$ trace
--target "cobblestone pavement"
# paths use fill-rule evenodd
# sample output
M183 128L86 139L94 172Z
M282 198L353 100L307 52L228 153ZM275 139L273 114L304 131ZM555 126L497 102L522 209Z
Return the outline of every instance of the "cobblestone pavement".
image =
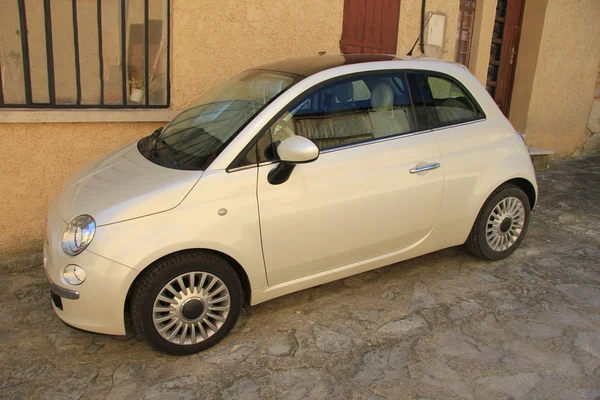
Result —
M597 399L600 395L600 157L554 162L550 170L539 175L541 198L524 244L510 259L496 263L477 260L458 247L283 297L255 307L251 315L243 315L235 330L221 344L201 354L185 357L172 357L152 351L144 342L78 332L63 325L52 311L39 255L0 260L0 397L59 399L193 399L199 397L210 399L433 398L464 398L468 399L521 398Z

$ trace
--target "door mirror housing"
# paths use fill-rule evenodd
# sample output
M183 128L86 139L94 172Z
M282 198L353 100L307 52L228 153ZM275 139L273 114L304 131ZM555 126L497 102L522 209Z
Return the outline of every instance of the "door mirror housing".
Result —
M281 161L282 161L294 164L311 162L316 160L319 155L319 150L315 143L308 139L302 136L295 135L290 137L289 137L282 141L277 148L277 152Z
M287 138L281 142L277 148L277 152L281 162L273 169L269 173L267 178L269 182L274 185L282 184L288 180L293 170L297 164L308 163L316 160L319 155L319 149L312 141L304 137L295 135Z

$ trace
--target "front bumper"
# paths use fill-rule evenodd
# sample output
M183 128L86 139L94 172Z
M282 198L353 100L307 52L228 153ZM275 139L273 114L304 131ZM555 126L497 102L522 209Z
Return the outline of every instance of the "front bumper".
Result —
M62 251L60 240L66 225L51 205L48 218L44 248L44 270L50 283L53 300L53 306L56 313L64 322L76 328L99 333L117 335L126 335L125 327L124 312L127 293L138 272L128 267L90 252L86 250L77 256L72 257L67 255ZM86 271L86 280L81 285L71 285L64 280L63 273L65 267L70 264L77 264Z

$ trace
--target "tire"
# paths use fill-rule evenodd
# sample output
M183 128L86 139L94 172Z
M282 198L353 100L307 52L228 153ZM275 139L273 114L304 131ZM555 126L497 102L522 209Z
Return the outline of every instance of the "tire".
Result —
M238 320L243 304L243 289L237 274L228 262L209 252L197 251L186 251L167 257L151 267L137 283L133 291L131 302L132 319L138 334L151 343L158 350L175 355L185 355L200 352L215 345L229 333Z
M528 197L520 188L511 184L506 184L495 190L488 198L480 210L466 243L467 249L474 255L483 259L495 261L507 258L518 248L526 235L531 215L530 204ZM507 218L511 218L507 223L503 220ZM494 212L494 218L491 217Z

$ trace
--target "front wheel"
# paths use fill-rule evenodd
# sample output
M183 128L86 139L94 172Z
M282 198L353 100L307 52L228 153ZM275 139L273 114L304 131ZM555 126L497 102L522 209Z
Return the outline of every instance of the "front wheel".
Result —
M519 187L512 185L504 185L493 192L483 206L478 215L466 244L468 250L478 257L490 260L498 260L506 258L516 250L526 235L530 218L530 204L527 196Z
M156 348L167 353L178 355L192 354L206 349L214 345L227 335L236 323L242 308L243 292L239 278L231 266L224 260L211 253L198 251L189 251L167 257L152 267L142 278L135 287L132 298L132 315L136 330Z

